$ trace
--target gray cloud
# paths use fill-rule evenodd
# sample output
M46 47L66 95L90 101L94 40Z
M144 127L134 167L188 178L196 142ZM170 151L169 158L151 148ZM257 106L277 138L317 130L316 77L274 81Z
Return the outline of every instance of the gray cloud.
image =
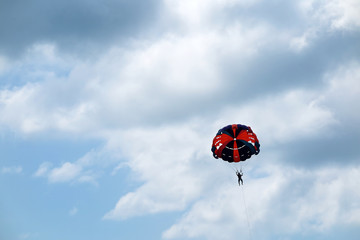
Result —
M39 0L33 1L23 1L19 0L9 1L6 0L1 2L0 13L0 51L9 55L14 55L21 54L23 50L35 43L50 42L57 44L60 48L75 52L90 52L118 41L136 36L141 32L145 33L156 20L161 3L155 0L137 1L116 1L112 0L100 1L86 1L84 0L52 2Z
M328 130L333 132L333 136L330 137L326 136L320 136L311 139L295 141L283 144L281 147L281 158L279 159L283 164L295 166L299 168L315 168L327 166L337 166L341 167L345 165L355 165L358 163L360 156L360 152L358 148L358 143L360 142L360 138L356 135L352 134L353 129L338 127Z
M262 22L267 24L276 26L276 28L288 31L298 31L305 28L308 21L306 21L306 16L298 9L297 3L285 1L254 1L247 4L242 3L239 0L236 4L226 7L226 11L222 11L217 14L221 15L213 19L219 20L223 19L225 23L226 22L237 21L244 22L248 24L255 23L253 22L260 23Z
M286 43L282 42L272 42L259 49L258 57L254 58L249 61L237 61L236 56L232 59L223 59L223 64L219 64L223 69L224 88L231 85L226 92L231 96L238 97L239 101L245 98L285 91L291 88L319 88L323 87L323 79L324 73L336 67L339 63L350 62L357 58L360 54L360 46L357 44L360 40L360 34L356 33L344 33L340 35L336 33L323 33L323 35L313 40L310 47L299 53L290 50ZM240 91L242 94L235 94ZM224 98L228 97L224 94Z

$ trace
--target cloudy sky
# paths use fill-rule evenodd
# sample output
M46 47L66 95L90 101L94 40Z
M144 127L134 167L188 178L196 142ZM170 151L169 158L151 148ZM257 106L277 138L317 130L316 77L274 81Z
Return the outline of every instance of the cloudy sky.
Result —
M280 240L295 239L358 240L360 233L360 112L358 108L360 101L360 3L356 0L105 0L28 1L19 0L0 0L0 240L44 240L193 239L226 240L235 239ZM218 129L233 122L252 126L261 144L261 153L242 164L234 165L213 158L210 150L212 141ZM239 187L233 170L236 166L244 171L244 187Z

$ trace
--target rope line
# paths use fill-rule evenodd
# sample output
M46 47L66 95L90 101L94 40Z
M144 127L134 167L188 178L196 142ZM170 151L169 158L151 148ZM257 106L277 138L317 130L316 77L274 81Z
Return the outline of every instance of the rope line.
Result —
M245 210L247 221L248 228L249 232L249 239L252 240L252 234L249 218L247 208L245 198L245 193L243 185L242 184L241 190L242 188L243 203L244 201Z

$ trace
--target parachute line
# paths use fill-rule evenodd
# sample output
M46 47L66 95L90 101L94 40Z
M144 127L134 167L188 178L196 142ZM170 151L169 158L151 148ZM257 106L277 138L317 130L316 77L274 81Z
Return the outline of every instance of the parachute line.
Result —
M248 229L249 233L249 239L252 240L252 234L251 227L250 223L249 218L247 207L245 199L245 193L243 185L242 186L242 193L243 201L245 208L245 212L247 220Z

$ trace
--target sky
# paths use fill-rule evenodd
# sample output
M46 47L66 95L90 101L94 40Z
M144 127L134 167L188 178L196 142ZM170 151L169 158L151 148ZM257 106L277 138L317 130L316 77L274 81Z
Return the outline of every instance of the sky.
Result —
M360 101L360 2L356 0L115 0L79 0L49 1L0 0L0 240L74 240L165 239L228 240L232 239L283 240L335 240L339 239L358 240L360 235L360 113L357 109ZM213 158L211 151L212 139L220 128L235 123L251 126L260 141L260 154L242 163L232 164ZM234 171L237 167L244 172L244 185L239 188Z

